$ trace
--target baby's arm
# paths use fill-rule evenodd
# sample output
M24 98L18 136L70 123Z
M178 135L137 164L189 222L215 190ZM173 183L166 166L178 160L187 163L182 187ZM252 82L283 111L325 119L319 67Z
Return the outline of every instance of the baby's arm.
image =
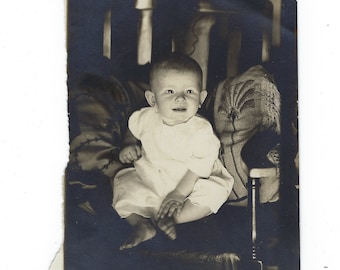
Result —
M169 193L163 201L158 212L158 218L163 218L166 216L170 217L174 214L179 215L183 207L185 199L191 193L196 182L199 178L199 176L193 172L189 170L178 184L174 190Z
M137 160L141 157L141 148L138 144L138 140L134 137L130 130L127 130L123 142L123 147L119 154L119 158L122 163L131 163Z

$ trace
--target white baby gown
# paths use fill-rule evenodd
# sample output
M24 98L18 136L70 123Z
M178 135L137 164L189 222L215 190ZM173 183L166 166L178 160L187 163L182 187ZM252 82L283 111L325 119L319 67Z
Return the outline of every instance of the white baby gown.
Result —
M154 108L148 107L133 113L129 120L129 128L132 133L142 144L142 157L134 163L134 167L124 169L117 173L113 181L113 207L121 217L125 218L133 213L149 218L154 218L165 196L174 189L188 170L193 172L201 177L196 183L192 192L187 198L194 204L200 206L208 206L214 214L227 199L232 189L234 180L218 158L220 142L215 135L209 122L200 116L194 116L185 123L171 126L164 124L160 116Z

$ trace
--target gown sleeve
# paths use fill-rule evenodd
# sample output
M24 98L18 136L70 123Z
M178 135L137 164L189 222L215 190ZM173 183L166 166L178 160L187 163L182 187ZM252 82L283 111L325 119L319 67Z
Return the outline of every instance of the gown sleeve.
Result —
M142 109L134 112L130 117L128 122L128 126L131 132L136 138L140 140L141 137L145 131L146 130L148 130L148 124L151 123L152 119L151 108L144 108Z

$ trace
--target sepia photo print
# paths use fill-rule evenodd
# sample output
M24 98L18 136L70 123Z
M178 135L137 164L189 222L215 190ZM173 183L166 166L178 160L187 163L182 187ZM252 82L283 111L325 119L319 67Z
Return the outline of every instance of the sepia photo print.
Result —
M69 130L69 158L65 174L64 239L64 270L186 269L300 270L299 185L297 39L297 4L294 0L70 0L67 3L67 75Z

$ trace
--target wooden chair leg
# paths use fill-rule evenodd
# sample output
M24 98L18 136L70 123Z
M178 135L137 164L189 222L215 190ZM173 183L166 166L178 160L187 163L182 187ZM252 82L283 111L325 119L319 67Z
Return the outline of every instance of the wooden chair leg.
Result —
M273 6L273 18L272 37L272 42L273 46L280 46L281 42L281 22L282 4L282 0L269 0L272 2Z
M137 0L135 4L135 8L140 11L141 16L140 21L138 37L137 54L137 62L140 66L151 62L152 48L152 17L154 4L154 0L147 0L145 1Z
M263 265L262 261L258 259L257 254L258 245L257 240L257 209L259 202L259 189L260 183L258 178L249 177L249 199L251 227L251 265L249 269L254 270L263 270Z
M272 176L277 174L277 168L256 168L250 170L248 183L249 183L248 191L249 191L248 205L250 210L251 244L250 259L242 269L257 270L263 270L263 263L257 256L258 245L257 232L257 208L260 202L259 194L260 182L260 178L265 177Z

